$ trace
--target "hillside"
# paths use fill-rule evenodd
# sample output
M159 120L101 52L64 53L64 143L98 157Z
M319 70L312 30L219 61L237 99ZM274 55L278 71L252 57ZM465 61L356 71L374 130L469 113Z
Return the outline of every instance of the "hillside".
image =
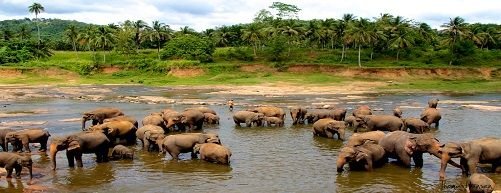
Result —
M73 25L79 28L83 28L91 24L86 23L73 20L50 19L40 18L40 32L43 39L51 40L55 42L60 41L63 37L63 32L68 26ZM36 22L35 24L34 19L26 18L25 19L7 20L0 21L0 31L8 30L12 33L18 33L23 26L26 26L32 37L36 37L37 35Z

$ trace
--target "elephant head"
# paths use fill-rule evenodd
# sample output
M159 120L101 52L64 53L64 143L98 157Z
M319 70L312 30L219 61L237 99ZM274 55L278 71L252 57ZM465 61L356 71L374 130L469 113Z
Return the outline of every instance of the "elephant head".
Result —
M410 139L414 140L416 146L416 150L422 152L427 152L437 157L437 158L441 158L442 157L440 153L439 154L440 146L441 146L438 139L436 138L431 134L427 133L428 134L414 134L412 138Z
M448 142L440 147L439 152L441 155L441 168L439 173L440 179L444 179L445 177L445 171L447 164L451 159L451 158L455 158L459 157L464 156L465 153L465 149L467 149L466 151L468 151L469 146L462 144L452 142Z
M344 140L346 125L347 124L343 121L333 121L329 123L327 127L328 130L334 133L335 132L339 133L339 138L342 140Z
M169 128L170 128L177 124L181 122L183 117L181 113L174 112L174 113L165 114L163 117L163 118L166 123L166 127Z
M24 167L28 168L30 177L31 180L33 176L32 173L32 166L33 162L31 158L32 157L26 156L20 156L16 161L17 163L23 167ZM19 175L18 178L20 177Z
M23 137L27 137L15 132L10 132L6 134L4 142L6 146L7 147L8 147L7 144L10 143L11 143L13 147L13 151L15 152L21 150L22 150L22 146L21 141Z
M82 130L85 130L85 127L86 121L91 120L93 120L93 124L98 124L96 123L100 120L104 120L104 117L102 117L101 119L100 114L92 113L84 113L84 114L82 118Z
M65 148L68 152L81 150L80 149L80 144L78 138L75 136L67 136L69 137L59 138L53 138L50 147L50 151L49 155L52 163L52 169L55 170L56 168L56 161L55 157L58 151L65 150Z
M401 109L397 107L398 108L393 109L393 115L400 118L402 117L402 113L403 114Z
M206 133L202 134L202 137L200 141L198 142L201 143L210 143L221 144L220 138L219 138L218 134L212 133Z
M342 172L344 170L343 167L347 162L354 161L358 162L362 160L367 158L368 156L367 154L361 151L356 147L346 147L342 148L338 156L337 162L336 163L338 172Z

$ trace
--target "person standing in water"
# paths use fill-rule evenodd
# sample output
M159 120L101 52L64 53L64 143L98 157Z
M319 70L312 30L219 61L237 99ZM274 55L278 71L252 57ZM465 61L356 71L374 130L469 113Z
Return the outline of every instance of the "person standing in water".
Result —
M229 106L229 110L232 111L233 111L234 102L233 99L231 99L227 101L227 105Z

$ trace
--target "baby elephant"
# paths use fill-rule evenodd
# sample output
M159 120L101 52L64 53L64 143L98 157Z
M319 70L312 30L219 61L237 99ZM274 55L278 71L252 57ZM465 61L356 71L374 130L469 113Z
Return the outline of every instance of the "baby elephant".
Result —
M113 149L111 158L115 160L124 159L133 159L134 155L134 151L122 145L116 145Z
M193 149L193 153L198 154L200 154L200 159L210 162L222 164L229 164L230 162L230 158L232 154L230 150L226 147L219 144L209 143L204 143L202 144L196 144Z
M380 166L387 162L387 160L385 157L385 151L383 147L373 141L368 141L363 144L358 146L347 146L341 149L337 161L337 172L343 172L343 166L348 162L351 170L362 170L373 171L373 166Z
M4 167L6 169L7 173L7 178L12 178L12 173L14 168L16 171L16 178L21 178L20 173L21 175L22 167L27 167L29 170L30 179L32 179L32 160L30 157L18 155L18 154L7 152L0 152L0 167Z
M429 131L429 125L425 122L420 119L416 118L405 118L407 119L403 119L405 126L406 131L408 127L410 133L414 133L421 134L426 132Z
M483 174L480 174L477 173L473 174L469 177L468 182L467 192L474 193L489 193L494 191L495 183L489 178Z
M219 120L220 120L219 116L216 115L211 113L204 113L204 122L208 124L219 124Z
M277 126L278 127L283 127L284 125L284 121L281 119L277 117L265 117L265 119L264 119L267 124L268 128L269 127L273 125Z
M333 119L329 118L324 118L326 119L321 119L317 121L313 124L313 134L317 136L320 136L329 138L333 138L336 133L337 135L340 140L344 140L345 138L345 130L346 126L344 121L337 121Z

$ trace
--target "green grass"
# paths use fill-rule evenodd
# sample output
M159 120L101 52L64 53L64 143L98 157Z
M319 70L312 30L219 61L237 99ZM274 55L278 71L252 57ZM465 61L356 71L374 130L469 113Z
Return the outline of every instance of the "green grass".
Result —
M382 91L387 91L389 92L398 91L423 92L432 92L436 91L441 92L466 93L488 93L501 92L501 80L492 80L470 79L464 80L410 80L405 82L401 82L395 83L385 87L379 88Z

